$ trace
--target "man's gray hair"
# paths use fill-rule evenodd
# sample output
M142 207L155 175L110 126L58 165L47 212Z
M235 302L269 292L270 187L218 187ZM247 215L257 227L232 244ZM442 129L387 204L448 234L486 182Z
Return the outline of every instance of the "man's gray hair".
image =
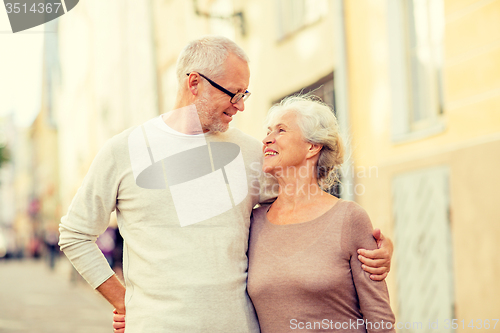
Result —
M241 47L234 42L227 38L222 36L206 36L190 42L183 50L179 56L177 63L176 71L178 82L181 83L183 79L187 77L186 74L195 71L203 74L214 80L224 74L224 64L231 52L239 58L248 63L249 61L248 57Z

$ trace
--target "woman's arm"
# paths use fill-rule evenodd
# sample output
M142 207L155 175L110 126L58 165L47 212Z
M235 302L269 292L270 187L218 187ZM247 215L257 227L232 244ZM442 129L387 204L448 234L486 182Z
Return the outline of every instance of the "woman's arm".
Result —
M395 332L394 328L395 318L390 306L388 290L385 281L375 281L370 278L370 274L363 270L362 264L358 259L357 249L361 248L369 250L373 250L377 248L377 243L372 235L373 229L369 218L365 210L354 202L349 209L349 219L344 223L349 223L349 227L346 226L346 230L349 230L347 247L351 257L350 261L352 277L359 300L360 310L363 315L364 323L368 332Z

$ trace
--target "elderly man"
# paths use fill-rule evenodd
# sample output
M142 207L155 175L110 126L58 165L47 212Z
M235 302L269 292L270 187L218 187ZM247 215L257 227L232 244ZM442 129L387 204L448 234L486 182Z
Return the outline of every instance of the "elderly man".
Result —
M246 256L251 211L254 206L273 197L268 187L273 184L264 178L260 169L262 157L261 143L229 125L234 115L245 108L244 101L250 94L247 90L250 75L247 56L241 48L227 38L211 36L198 39L188 44L179 57L177 65L179 87L174 111L155 118L140 126L129 129L109 140L97 155L60 226L60 246L80 274L114 306L117 313L127 315L127 332L259 332L259 326L250 300L246 292L247 260ZM116 209L119 228L124 240L123 271L126 287L121 284L95 244L96 238L107 229L110 213ZM364 252L363 262L371 267L366 270L376 275L373 279L383 279L387 275L393 245L378 235L382 249Z

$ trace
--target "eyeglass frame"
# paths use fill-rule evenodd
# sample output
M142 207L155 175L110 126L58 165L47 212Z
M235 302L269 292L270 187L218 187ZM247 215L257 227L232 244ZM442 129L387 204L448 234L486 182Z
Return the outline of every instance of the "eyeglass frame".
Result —
M245 102L251 94L247 89L245 92L239 93L233 93L223 87L199 72L197 72L200 76L204 78L214 87L223 92L231 97L230 101L233 105L234 104L238 103L242 98ZM241 96L234 102L233 103L233 99L238 96ZM188 73L186 75L188 76L192 73Z

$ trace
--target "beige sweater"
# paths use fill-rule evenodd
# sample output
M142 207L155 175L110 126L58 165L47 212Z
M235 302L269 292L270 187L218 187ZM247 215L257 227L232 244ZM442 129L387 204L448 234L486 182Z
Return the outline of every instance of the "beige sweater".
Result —
M367 273L362 270L356 251L360 248L375 249L377 244L372 236L372 226L368 216L362 207L353 202L339 200L336 205L323 215L309 222L284 225L274 225L265 217L270 205L265 205L253 211L249 251L248 291L256 310L262 333L301 332L367 332L395 332L395 329L387 329L387 321L392 328L395 319L390 307L386 283L372 281Z
M141 126L130 129L109 140L96 157L60 226L60 247L82 275L95 289L114 273L95 244L96 238L106 230L111 212L116 209L120 232L124 239L124 261L123 268L126 285L126 332L138 333L171 332L225 332L230 333L259 331L253 307L246 292L248 235L252 208L259 202L269 199L270 194L260 191L263 180L261 170L261 143L236 129L229 129L226 133L188 136L173 133L158 117ZM217 142L231 142L240 147L242 155L221 169L221 165L207 166L218 170L202 175L196 158L179 169L169 168L172 156L209 143L213 145L211 155L216 154L215 147ZM168 178L168 172L192 175L192 179Z

